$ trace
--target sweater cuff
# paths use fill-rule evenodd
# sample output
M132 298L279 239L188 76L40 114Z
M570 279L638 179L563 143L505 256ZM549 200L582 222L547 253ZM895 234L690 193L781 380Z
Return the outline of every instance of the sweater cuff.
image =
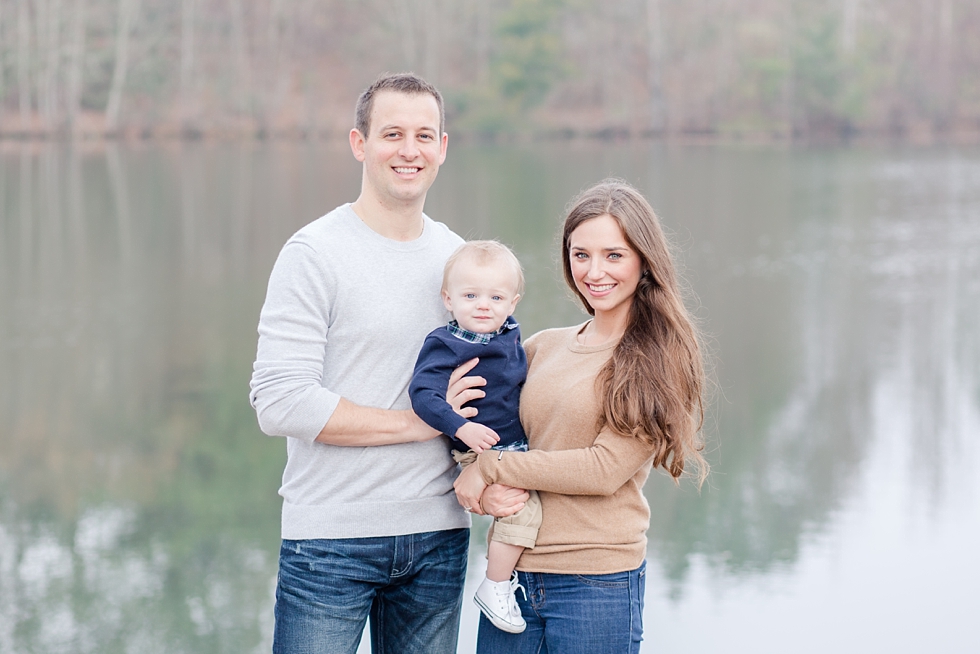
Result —
M499 468L498 464L506 452L498 450L486 450L478 455L477 462L481 475L486 483L489 485L497 483L499 476Z

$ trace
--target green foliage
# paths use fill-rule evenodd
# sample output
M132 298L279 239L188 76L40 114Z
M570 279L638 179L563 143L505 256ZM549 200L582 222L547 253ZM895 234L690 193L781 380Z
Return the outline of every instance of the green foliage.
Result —
M793 55L793 69L797 106L809 122L835 119L837 102L842 90L843 65L839 55L839 39L838 22L832 16L819 16L815 22L802 24L794 41Z
M509 130L520 130L526 126L528 113L542 102L556 83L564 77L565 69L562 63L562 40L554 24L564 4L563 0L512 0L508 9L499 16L495 29L495 47L489 62L489 84L476 84L451 97L459 112L462 126L490 133Z
M846 53L841 49L840 23L836 14L820 14L801 21L793 42L792 59L795 110L803 128L807 130L818 130L830 128L836 131L849 129L864 116L868 97L881 75L877 71L881 64L874 59L876 54L873 42L860 43L852 52Z

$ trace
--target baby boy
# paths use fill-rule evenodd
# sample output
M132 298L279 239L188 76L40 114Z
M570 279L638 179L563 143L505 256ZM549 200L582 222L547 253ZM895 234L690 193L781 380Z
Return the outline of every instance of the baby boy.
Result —
M511 315L523 293L524 277L519 261L507 247L495 241L470 241L461 246L446 262L442 290L443 302L454 318L447 326L436 329L427 336L417 360L410 390L413 409L427 424L449 436L455 447L451 455L463 466L470 465L483 450L527 451L527 440L519 419L519 395L526 377L527 361L521 342L519 326ZM541 521L540 500L533 489L525 507L512 516L496 519L488 549L488 564L486 577L477 590L474 600L486 617L498 628L513 633L522 633L526 626L514 595L518 585L514 569L524 548L533 547ZM455 368L474 358L480 358L472 373L486 378L487 396L467 404L478 409L477 422L457 415L446 400L449 377Z

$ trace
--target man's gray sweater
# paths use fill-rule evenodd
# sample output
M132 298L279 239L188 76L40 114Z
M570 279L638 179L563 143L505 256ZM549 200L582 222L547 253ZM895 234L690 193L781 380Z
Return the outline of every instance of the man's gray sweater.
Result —
M456 471L444 435L424 442L370 447L341 447L314 442L342 397L356 404L387 409L411 409L408 390L415 360L427 333L450 318L439 297L444 263L462 240L444 225L425 217L422 236L411 242L389 240L367 227L347 204L300 229L285 244L273 268L258 328L259 340L249 396L263 433L287 437L287 460L280 494L283 498L282 531L283 539L348 538L397 535L469 527L469 517L459 508L452 486Z

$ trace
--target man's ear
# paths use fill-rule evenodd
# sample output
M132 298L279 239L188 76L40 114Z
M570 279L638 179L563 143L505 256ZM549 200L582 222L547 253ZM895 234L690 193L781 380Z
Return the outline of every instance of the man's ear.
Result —
M442 165L445 161L447 153L448 141L448 133L443 132L440 141L440 153L439 164Z
M364 149L365 141L365 137L360 133L358 129L355 128L350 131L349 138L352 152L356 160L363 163L365 159L365 153Z

